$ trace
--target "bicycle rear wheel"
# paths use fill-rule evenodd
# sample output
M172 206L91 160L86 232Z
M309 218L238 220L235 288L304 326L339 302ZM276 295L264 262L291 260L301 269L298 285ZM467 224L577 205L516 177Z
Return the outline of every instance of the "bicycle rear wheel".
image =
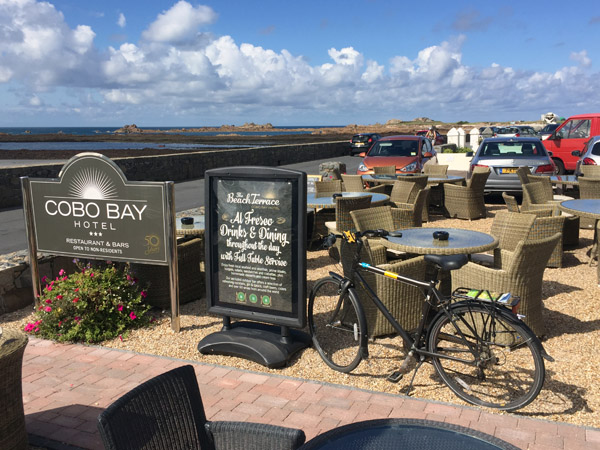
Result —
M308 322L311 335L314 346L327 365L335 370L346 373L351 372L361 362L367 343L366 338L367 328L364 313L355 292L352 288L342 291L340 281L332 277L328 277L319 281L311 291L308 306Z
M545 377L545 369L537 337L512 314L499 309L490 304L473 302L455 304L450 307L451 318L444 314L440 314L431 327L428 337L428 347L430 352L437 353L450 358L457 358L461 361L437 357L432 358L435 368L446 385L460 398L472 404L490 407L508 411L514 411L527 405L540 393Z

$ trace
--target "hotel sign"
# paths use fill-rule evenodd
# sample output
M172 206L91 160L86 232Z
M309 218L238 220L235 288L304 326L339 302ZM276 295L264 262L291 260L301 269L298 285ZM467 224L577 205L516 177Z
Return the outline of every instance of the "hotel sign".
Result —
M61 171L58 179L30 179L33 226L38 251L62 255L163 265L168 265L168 249L166 222L165 183L155 182L128 182L120 168L112 161L102 155L94 153L81 153L68 161Z

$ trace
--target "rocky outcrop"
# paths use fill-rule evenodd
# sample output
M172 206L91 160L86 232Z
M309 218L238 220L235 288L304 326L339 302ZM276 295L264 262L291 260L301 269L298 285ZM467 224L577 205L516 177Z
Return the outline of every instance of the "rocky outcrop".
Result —
M121 128L114 131L114 133L119 134L121 134L143 133L142 129L138 128L136 124L132 124L130 125L126 125Z

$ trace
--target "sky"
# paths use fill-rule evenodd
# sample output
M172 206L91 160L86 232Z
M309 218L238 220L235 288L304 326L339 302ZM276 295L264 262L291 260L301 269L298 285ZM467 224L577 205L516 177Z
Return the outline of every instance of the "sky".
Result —
M596 0L567 1L443 1L415 2L380 0L262 1L242 0L197 1L189 0L50 0L0 0L0 127L71 126L209 126L271 123L276 126L371 124L425 117L446 122L469 121L533 121L549 111L562 116L600 111L600 7Z

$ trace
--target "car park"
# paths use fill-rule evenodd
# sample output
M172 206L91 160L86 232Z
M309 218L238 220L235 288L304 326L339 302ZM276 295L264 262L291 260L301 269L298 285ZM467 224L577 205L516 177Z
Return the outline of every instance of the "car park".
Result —
M523 137L514 138L488 138L483 140L472 158L468 176L470 176L475 166L490 167L490 174L486 182L485 192L522 192L522 187L517 172L518 167L527 166L535 174L545 174L549 175L555 173L556 169L550 155L546 150L539 138Z
M573 151L578 154L579 158L576 165L575 174L577 176L581 175L581 167L585 165L600 165L600 136L594 136L586 142L582 151Z
M529 136L533 137L537 135L533 127L529 126L508 126L506 127L502 127L498 129L495 133L495 137L524 137Z
M362 152L369 149L377 140L381 139L381 135L374 133L361 133L353 136L350 142L351 155Z
M396 174L420 173L425 163L429 161L434 164L437 164L437 154L431 143L431 141L423 136L403 135L383 137L379 140L370 148L368 152L359 154L364 157L358 168L357 174L369 174L373 173L373 167L378 166L396 166Z

